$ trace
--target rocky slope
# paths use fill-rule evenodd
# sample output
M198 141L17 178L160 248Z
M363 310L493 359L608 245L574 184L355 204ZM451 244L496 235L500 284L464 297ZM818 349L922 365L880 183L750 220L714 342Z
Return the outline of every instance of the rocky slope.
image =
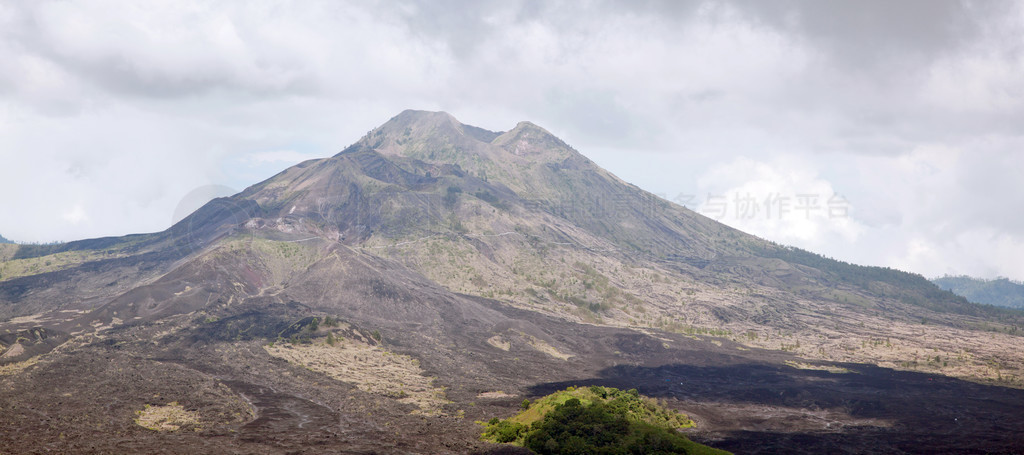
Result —
M508 416L523 398L578 382L648 388L706 424L694 437L746 450L760 438L777 438L784 448L904 450L908 433L923 447L974 447L934 425L920 430L921 419L862 412L880 397L916 393L908 404L931 416L947 413L928 391L937 374L996 384L989 388L949 378L944 388L975 393L954 399L986 450L996 452L1016 443L990 427L985 397L999 395L1014 403L1024 397L1009 387L1021 386L1020 313L972 304L910 273L842 263L750 236L658 198L618 179L543 129L526 121L503 133L464 125L445 113L405 111L333 157L303 162L230 198L216 199L165 232L42 246L0 245L0 406L17 424L0 431L9 448L84 452L179 451L386 453L460 453L490 450L472 420ZM722 393L752 388L763 392L725 404ZM816 444L784 442L796 434L817 434ZM793 385L833 383L805 394ZM915 371L904 376L871 365Z
M492 132L462 124L446 113L405 111L332 158L304 163L239 194L238 201L257 201L262 211L249 226L327 237L401 263L453 291L497 299L516 306L576 321L630 327L649 327L685 333L714 332L753 346L792 350L811 358L875 363L902 368L929 368L951 375L1015 381L1020 378L1021 359L999 354L1018 341L1016 334L1022 315L977 305L942 290L920 276L889 269L851 265L756 238L658 198L616 178L537 125L524 121L508 132ZM922 350L958 360L940 367L924 362ZM885 339L887 350L871 349Z

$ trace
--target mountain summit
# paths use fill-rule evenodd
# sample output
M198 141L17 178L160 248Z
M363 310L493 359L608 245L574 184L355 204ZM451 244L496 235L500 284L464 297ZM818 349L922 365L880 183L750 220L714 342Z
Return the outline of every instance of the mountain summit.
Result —
M529 122L521 122L512 130L505 132L494 132L461 123L449 114L442 112L411 111L407 110L370 132L352 147L372 149L386 156L409 158L435 165L455 165L474 176L499 182L509 188L537 197L552 196L543 190L561 183L543 174L543 170L552 166L586 168L596 171L601 169L548 131Z
M520 122L512 130L505 132L494 132L461 123L448 113L406 110L371 132L358 143L379 151L383 154L410 157L429 162L448 163L462 159L474 160L472 156L460 156L476 154L491 160L526 162L512 157L531 158L533 162L549 163L564 160L570 156L581 157L576 151L544 129L527 121Z
M1024 364L1019 354L1021 313L968 302L911 273L844 263L749 235L657 197L617 178L541 127L525 121L502 133L463 124L445 112L404 111L333 156L300 163L231 197L215 199L164 232L45 245L0 245L0 404L14 424L0 430L5 446L28 452L55 433L67 436L52 447L64 451L151 451L170 447L274 454L310 450L341 453L462 453L495 449L478 439L481 430L472 421L511 416L525 398L542 396L572 385L607 385L672 399L672 406L704 415L709 438L743 451L776 437L778 450L812 447L814 452L889 452L906 447L973 449L981 436L990 452L1018 446L1010 435L1024 427L1019 411ZM961 418L953 435L934 417L952 410ZM984 421L1003 421L1015 431L986 431ZM748 416L765 412L785 419L752 422ZM915 409L914 415L895 416L886 409ZM985 407L998 396L1006 409ZM938 377L946 395L934 395Z

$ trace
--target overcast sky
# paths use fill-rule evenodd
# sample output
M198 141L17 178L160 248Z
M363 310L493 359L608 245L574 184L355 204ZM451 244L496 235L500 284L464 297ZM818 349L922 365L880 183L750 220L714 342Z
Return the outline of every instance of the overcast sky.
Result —
M1021 3L984 1L551 2L493 2L187 1L0 1L0 234L13 240L43 242L163 230L205 196L238 191L304 159L330 156L405 108L445 110L465 123L505 131L524 119L540 124L627 181L762 237L858 263L891 266L934 277L946 273L1024 279L1024 13Z

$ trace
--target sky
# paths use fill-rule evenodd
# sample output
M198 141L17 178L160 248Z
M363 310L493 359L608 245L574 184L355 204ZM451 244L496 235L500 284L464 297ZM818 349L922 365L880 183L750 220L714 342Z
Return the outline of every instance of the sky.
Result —
M851 262L899 268L932 277L950 273L1024 280L1024 6L1021 2L924 0L835 2L808 1L422 1L54 1L0 1L0 235L21 242L50 242L163 230L210 197L234 193L304 159L331 156L404 109L444 110L465 123L501 132L526 119L542 126L628 182L758 236Z

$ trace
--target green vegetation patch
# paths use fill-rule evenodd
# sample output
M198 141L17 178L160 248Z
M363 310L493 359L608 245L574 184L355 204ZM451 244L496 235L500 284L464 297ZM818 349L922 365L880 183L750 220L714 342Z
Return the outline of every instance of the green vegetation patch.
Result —
M577 454L725 454L729 453L695 443L679 433L679 429L693 427L694 423L685 415L661 406L654 399L640 396L635 389L625 391L608 387L593 386L585 388L570 387L539 399L532 403L524 399L521 413L504 420L496 418L484 424L483 440L499 443L508 443L525 447L539 454Z
M35 256L24 258L18 258L18 250L21 245L0 245L0 281L3 281L25 276L29 276L67 269L88 262L123 257L127 256L127 254L110 250L83 250L67 251L41 256Z

